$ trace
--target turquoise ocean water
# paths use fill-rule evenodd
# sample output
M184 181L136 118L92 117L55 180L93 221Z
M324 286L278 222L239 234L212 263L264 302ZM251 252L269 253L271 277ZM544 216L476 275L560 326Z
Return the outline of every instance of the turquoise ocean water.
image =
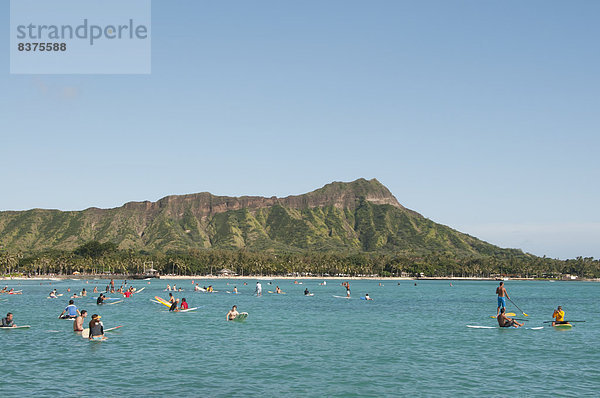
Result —
M1 361L0 396L116 396L127 395L164 396L325 396L329 397L388 396L600 396L600 364L599 283L506 281L510 296L528 315L527 327L542 326L557 305L562 305L569 319L587 320L570 330L470 329L466 325L495 326L496 282L454 281L430 281L386 281L351 281L352 300L333 298L346 293L339 281L329 280L325 287L316 280L301 280L302 286L287 280L262 281L264 297L251 296L257 279L247 279L248 287L240 280L198 280L200 286L212 284L218 293L193 293L190 280L132 281L134 286L147 289L120 304L97 307L91 293L95 284L103 290L108 281L6 281L2 283L23 291L23 296L0 295L0 314L13 311L16 323L32 325L28 330L0 330ZM68 303L67 286L76 292L85 287L90 297L74 299L79 308L101 315L106 328L125 324L120 330L107 333L108 342L89 342L72 332L72 322L56 318ZM175 297L185 297L192 307L201 307L191 313L169 313L164 306L149 301L156 295L167 298L163 290L168 282L187 289ZM245 322L225 322L225 315L233 304L250 315ZM64 296L58 299L45 298L55 286ZM287 295L267 294L278 284ZM302 296L305 287L315 294L312 298ZM226 294L237 285L240 295ZM360 300L368 292L374 301ZM509 302L509 310L519 313Z

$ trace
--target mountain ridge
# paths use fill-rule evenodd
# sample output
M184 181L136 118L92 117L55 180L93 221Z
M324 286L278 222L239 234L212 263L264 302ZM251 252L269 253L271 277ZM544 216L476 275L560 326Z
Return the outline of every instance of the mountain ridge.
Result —
M246 196L234 197L213 195L207 192L183 195L168 195L156 201L131 201L119 207L107 209L92 207L79 211L67 211L39 209L0 212L0 245L4 248L30 252L51 249L70 250L88 241L113 242L121 249L146 250L181 250L214 248L279 251L354 251L377 252L447 252L467 254L490 254L511 249L502 249L446 226L438 224L403 206L387 188L377 180L361 178L351 182L333 182L306 194L277 197Z

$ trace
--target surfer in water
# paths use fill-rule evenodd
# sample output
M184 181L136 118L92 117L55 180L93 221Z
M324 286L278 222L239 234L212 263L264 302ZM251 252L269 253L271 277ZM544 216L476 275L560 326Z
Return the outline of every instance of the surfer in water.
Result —
M59 318L66 319L71 319L81 315L80 312L74 304L74 300L69 300L69 304L63 311L59 316Z
M182 300L180 306L180 310L185 310L189 308L188 304L185 298L182 298Z
M84 319L87 315L87 311L86 310L82 310L80 314L75 320L73 323L73 328L74 332L79 332L83 331L83 325Z
M505 309L504 306L501 310L500 314L497 316L497 320L500 327L515 327L515 328L523 326L523 324L518 322L513 319L506 316L505 313Z
M369 295L367 292L365 295L365 300L373 300Z
M100 293L100 294L97 299L97 305L101 305L105 303L104 302L106 298L104 295L105 294Z
M306 288L305 287L304 295L307 296L310 294L309 290Z
M101 316L93 313L91 321L89 323L89 328L90 330L89 335L89 339L92 340L92 339L97 340L103 340L105 339L103 326L102 322L100 322Z
M500 310L505 308L506 306L506 299L507 299L511 300L504 286L504 282L500 282L500 283L496 290L496 294L498 295L498 299L497 316L500 314Z
M175 312L179 312L181 310L178 308L179 300L180 299L176 299L172 304L170 308L169 307L169 311Z
M231 310L227 313L226 318L227 321L231 321L235 319L239 314L237 310L237 306L235 305L234 305Z
M5 318L2 318L1 323L1 327L17 327L13 320L13 314L9 312L6 316Z

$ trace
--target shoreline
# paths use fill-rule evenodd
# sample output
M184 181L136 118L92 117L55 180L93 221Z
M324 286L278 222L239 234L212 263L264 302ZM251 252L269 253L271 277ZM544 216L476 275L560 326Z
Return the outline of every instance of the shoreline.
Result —
M297 277L285 276L264 276L257 275L239 276L226 276L204 275L185 276L177 275L163 275L159 278L134 279L131 275L122 275L56 275L25 277L0 277L1 281L22 281L26 280L39 281L45 281L52 280L56 281L69 280L108 280L110 279L138 281L156 279L156 281L167 280L371 280L394 281L431 280L454 281L502 281L503 279L488 277L383 277L369 276L353 277L329 276L325 277L317 276L301 276ZM600 279L587 279L583 278L574 280L550 279L528 278L509 278L503 281L537 281L544 282L553 281L576 282L600 282Z

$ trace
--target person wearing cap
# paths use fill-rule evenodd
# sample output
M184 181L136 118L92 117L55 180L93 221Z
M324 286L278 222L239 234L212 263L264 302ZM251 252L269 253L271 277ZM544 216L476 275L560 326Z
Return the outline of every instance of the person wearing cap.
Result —
M89 339L97 339L95 340L101 339L105 339L104 335L104 331L102 322L100 322L101 316L93 313L91 321L89 323Z
M553 323L552 321L552 326L558 325L561 324L569 324L568 322L564 321L565 312L563 311L562 306L558 306L556 310L555 309L552 316L554 319Z
M81 315L80 312L74 304L74 300L69 300L69 305L63 311L59 316L59 318L66 319L70 319L75 318L80 315Z
M169 309L169 311L178 312L180 311L179 307L178 309L179 299L175 299L175 301L174 301Z
M82 332L83 330L83 325L84 319L87 315L87 311L86 310L82 310L80 314L75 320L73 323L73 328L74 332Z

